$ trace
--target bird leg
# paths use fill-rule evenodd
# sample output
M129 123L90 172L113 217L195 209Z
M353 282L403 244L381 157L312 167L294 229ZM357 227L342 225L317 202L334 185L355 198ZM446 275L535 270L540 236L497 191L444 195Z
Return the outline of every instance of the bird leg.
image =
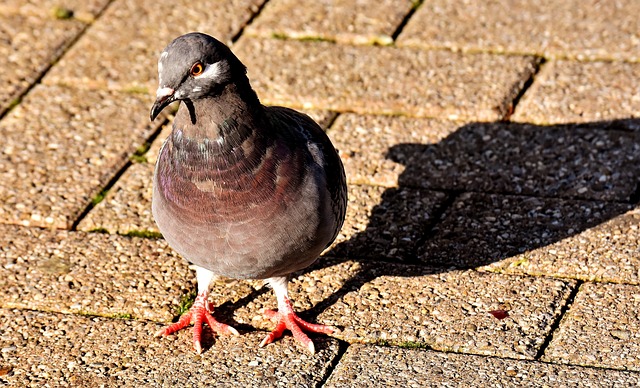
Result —
M275 329L260 343L260 348L271 343L282 336L286 328L291 331L295 339L298 341L313 354L315 353L315 347L312 341L303 331L318 333L329 334L333 334L333 328L329 326L306 322L296 315L287 294L287 278L272 278L268 280L275 291L278 302L278 311L268 310L264 311L265 316L270 319L277 319L277 324Z
M220 335L239 335L236 329L228 325L219 322L211 315L213 308L212 304L207 301L209 284L213 277L212 275L201 273L203 271L210 272L200 268L196 268L198 279L198 286L199 292L192 306L188 312L182 315L178 321L162 329L156 333L156 337L163 336L167 336L180 330L188 326L192 323L194 324L193 333L193 338L194 348L198 354L202 353L201 339L203 324L207 323L211 329ZM206 279L204 283L200 281Z

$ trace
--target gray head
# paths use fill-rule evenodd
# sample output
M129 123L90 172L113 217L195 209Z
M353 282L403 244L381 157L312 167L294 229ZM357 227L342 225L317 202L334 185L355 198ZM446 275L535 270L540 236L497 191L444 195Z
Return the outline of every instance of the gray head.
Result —
M157 99L152 107L150 116L152 121L170 103L177 100L193 100L218 94L225 85L236 80L246 79L246 68L225 44L208 35L200 33L190 33L181 36L172 41L162 52L158 61L159 87L157 91Z

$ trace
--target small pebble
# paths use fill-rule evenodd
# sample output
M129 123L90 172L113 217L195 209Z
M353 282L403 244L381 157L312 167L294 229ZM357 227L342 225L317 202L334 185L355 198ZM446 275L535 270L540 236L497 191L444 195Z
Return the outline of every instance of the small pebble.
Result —
M610 333L612 337L622 340L629 340L630 336L630 332L626 330L611 330Z

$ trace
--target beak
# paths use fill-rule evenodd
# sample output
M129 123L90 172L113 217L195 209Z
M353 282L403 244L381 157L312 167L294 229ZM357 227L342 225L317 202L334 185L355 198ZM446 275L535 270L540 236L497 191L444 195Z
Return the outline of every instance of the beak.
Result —
M176 92L171 88L166 87L157 89L157 98L151 109L150 116L152 122L162 110L171 103L175 100L174 92Z

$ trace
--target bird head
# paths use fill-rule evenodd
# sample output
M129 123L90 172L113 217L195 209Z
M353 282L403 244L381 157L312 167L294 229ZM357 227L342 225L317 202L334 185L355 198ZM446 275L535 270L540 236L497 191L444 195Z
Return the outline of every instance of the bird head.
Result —
M172 41L162 52L158 62L159 84L156 95L157 99L153 105L150 114L151 121L169 104L178 100L194 100L219 93L225 85L233 80L237 75L246 76L246 70L244 66L225 44L208 35L200 33L190 33L181 36Z

